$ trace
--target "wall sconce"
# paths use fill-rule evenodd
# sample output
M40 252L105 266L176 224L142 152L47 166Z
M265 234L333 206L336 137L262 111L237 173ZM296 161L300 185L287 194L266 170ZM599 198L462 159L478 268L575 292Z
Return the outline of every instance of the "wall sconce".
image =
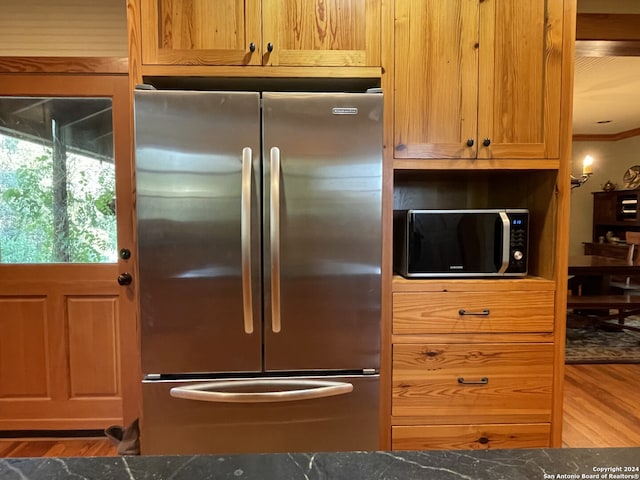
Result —
M570 176L571 189L576 188L581 186L588 181L590 177L593 173L593 159L590 155L586 155L583 161L583 166L582 175L579 177Z

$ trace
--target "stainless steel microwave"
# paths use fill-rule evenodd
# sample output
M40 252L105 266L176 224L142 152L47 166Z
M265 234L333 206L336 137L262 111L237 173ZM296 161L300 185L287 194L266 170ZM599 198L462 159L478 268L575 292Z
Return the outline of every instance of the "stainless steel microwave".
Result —
M408 278L451 277L485 277L504 276L517 277L526 275L528 266L528 248L529 214L528 209L461 209L459 210L398 210L394 212L394 268L397 273Z

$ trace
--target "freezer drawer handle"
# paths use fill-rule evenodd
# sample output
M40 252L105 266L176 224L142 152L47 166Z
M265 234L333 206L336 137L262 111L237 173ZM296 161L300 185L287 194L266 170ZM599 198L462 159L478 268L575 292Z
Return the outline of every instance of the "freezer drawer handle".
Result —
M183 387L175 387L170 389L170 395L176 398L212 402L239 403L256 403L304 400L347 394L353 391L353 385L349 383L321 380L302 380L269 379L259 380L222 381L191 385ZM249 390L253 389L260 390L253 392L249 391L237 392L238 389ZM296 389L282 390L277 390L284 387ZM272 391L262 391L266 387ZM223 391L231 388L236 391Z
M270 186L270 252L271 274L271 315L272 331L277 334L281 329L280 300L280 170L281 166L280 161L280 149L277 147L272 147L270 151L270 167L271 171Z
M244 322L244 330L246 334L253 334L253 323L252 278L251 263L251 192L252 170L252 149L246 146L242 152L242 188L241 213L242 282Z

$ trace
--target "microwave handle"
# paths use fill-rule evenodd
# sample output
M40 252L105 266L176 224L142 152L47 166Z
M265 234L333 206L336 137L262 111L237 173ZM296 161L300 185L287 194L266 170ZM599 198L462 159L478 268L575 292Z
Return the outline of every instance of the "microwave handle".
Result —
M501 274L505 273L509 265L510 253L510 239L511 235L510 228L510 219L506 212L502 211L498 213L502 222L503 229L502 242L502 262L500 267L497 273Z

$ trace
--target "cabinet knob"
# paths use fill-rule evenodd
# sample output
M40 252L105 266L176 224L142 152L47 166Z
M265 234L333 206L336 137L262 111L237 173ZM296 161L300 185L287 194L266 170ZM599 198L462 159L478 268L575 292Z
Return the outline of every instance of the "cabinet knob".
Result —
M468 147L472 147L474 144L474 139L470 138L469 138L466 143L466 144Z
M121 259L128 260L131 256L131 252L130 250L126 248L122 248L119 252L119 255Z
M483 142L483 144L486 148L487 147L490 145L491 141L489 138L485 138Z
M256 46L254 42L251 42L249 46L249 49L251 53L255 52L256 48Z
M267 48L268 52L272 52L274 48L274 47L273 43L269 42L267 45Z

